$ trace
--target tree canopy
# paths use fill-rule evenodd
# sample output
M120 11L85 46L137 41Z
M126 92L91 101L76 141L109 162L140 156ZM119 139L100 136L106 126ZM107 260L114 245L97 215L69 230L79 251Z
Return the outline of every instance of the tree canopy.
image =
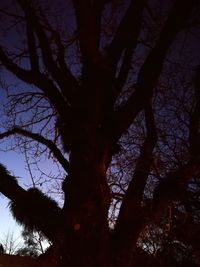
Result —
M0 65L0 95L4 102L1 107L0 134L2 149L5 143L10 144L10 148L24 155L32 181L32 187L27 189L19 185L17 178L7 170L12 171L12 166L5 166L0 163L0 192L10 200L10 209L15 219L29 231L40 231L52 244L51 248L32 263L37 265L55 267L95 266L104 267L171 266L198 266L200 262L199 224L200 156L199 128L200 122L200 55L198 51L200 43L200 3L196 0L168 0L164 1L144 0L115 0L111 1L99 0L94 1L68 0L51 1L33 0L8 0L0 4ZM56 164L58 172L56 176L47 178L44 173L39 177L32 176L32 168L40 168L41 161L48 160L52 161L52 169ZM59 204L50 197L46 189L54 187L62 200Z

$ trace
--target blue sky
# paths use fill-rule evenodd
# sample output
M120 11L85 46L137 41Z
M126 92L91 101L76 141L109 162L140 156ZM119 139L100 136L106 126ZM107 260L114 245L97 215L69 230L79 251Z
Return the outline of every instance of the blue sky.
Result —
M19 226L15 221L12 216L9 210L8 203L9 203L8 199L1 194L0 195L0 212L1 216L0 223L0 241L4 238L7 233L12 232L13 232L15 237L19 236L21 231ZM20 185L23 186L23 179L19 179L26 177L27 174L25 169L24 168L24 161L22 156L13 151L9 151L11 152L0 152L0 162L6 166L7 168L11 173L19 178L18 180Z

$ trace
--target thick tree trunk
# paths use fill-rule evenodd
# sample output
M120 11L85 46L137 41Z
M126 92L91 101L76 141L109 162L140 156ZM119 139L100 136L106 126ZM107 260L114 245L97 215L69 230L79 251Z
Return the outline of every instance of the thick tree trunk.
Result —
M87 267L112 267L111 235L108 223L108 214L111 198L110 190L107 182L106 173L110 159L110 144L106 144L106 139L102 130L101 130L103 118L102 120L101 108L97 105L98 101L93 102L90 93L95 94L93 89L96 85L96 81L91 81L91 85L87 78L87 85L83 86L82 91L87 92L74 109L69 120L65 122L68 127L68 132L64 130L62 136L64 146L69 144L70 139L70 149L69 172L63 187L65 195L65 201L63 211L63 228L60 235L59 242L60 242L58 250L61 256L60 267L72 267L76 266Z
M65 198L65 202L63 210L64 215L63 224L63 239L61 243L62 248L62 267L70 267L77 266L88 267L92 266L107 267L111 266L110 261L110 249L109 244L110 234L107 217L108 217L108 210L110 203L110 193L106 179L107 160L106 151L101 139L97 133L98 132L94 125L89 123L83 119L80 123L77 117L72 142L72 151L70 157L70 166L69 175L64 185Z

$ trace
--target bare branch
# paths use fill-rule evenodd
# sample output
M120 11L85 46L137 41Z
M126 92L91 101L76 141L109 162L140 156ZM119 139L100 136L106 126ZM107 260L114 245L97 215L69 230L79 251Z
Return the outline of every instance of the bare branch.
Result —
M200 121L200 67L198 67L195 74L195 106L193 111L192 112L190 119L189 131L190 135L190 151L193 156L196 156L200 154L200 135L199 131Z
M1 46L0 47L0 60L8 70L18 77L21 80L30 84L33 84L42 90L47 98L49 99L54 106L58 113L61 115L66 113L67 105L65 101L52 81L43 74L42 74L38 72L37 73L30 70L27 70L20 67L11 60L6 54L3 50Z
M16 134L22 135L30 138L48 147L55 157L59 162L62 166L65 171L68 172L69 170L69 164L67 160L62 154L61 152L54 143L50 140L45 138L41 135L36 133L33 133L24 129L18 127L14 127L14 128L10 130L3 133L0 133L0 139Z
M32 72L33 71L39 72L39 61L37 53L36 42L33 29L32 30L32 26L27 17L27 34L28 44L30 59Z
M173 41L175 40L176 36L182 28L183 24L188 16L188 12L194 7L195 0L191 1L188 0L183 3L181 0L177 0L174 5L164 26L161 32L160 36L155 45L148 56L139 73L136 87L134 93L130 97L125 105L117 111L116 111L111 119L113 123L113 132L112 136L117 140L121 135L130 125L139 112L144 108L146 104L153 95L153 91L157 84L159 77L161 73L164 60L167 54L169 48ZM176 15L179 14L179 16Z
M116 66L122 54L123 50L131 46L129 45L135 46L137 43L138 36L141 28L142 17L142 13L145 5L146 0L135 0L137 1L132 0L128 9L118 28L117 32L108 50L108 61L113 70L113 73L115 73ZM134 25L134 27L131 26Z
M188 179L193 179L199 177L200 173L200 157L198 156L188 161L188 163L181 167L177 170L168 174L165 179L162 180L155 189L154 191L153 202L153 206L151 216L155 219L156 219L160 216L164 206L165 208L171 201L178 200L183 200L184 198L185 191L186 187L186 183L190 180Z
M61 70L57 65L53 57L53 53L51 48L50 43L42 26L39 21L39 16L38 18L35 12L35 10L31 6L28 1L24 0L18 0L18 2L21 7L24 11L26 15L27 19L27 23L29 23L34 30L38 37L42 53L42 57L45 65L46 67L61 89L70 92L70 101L71 99L72 93L75 89L76 86L77 88L77 83L75 83L75 79L72 75L68 69L67 68L67 72ZM66 69L66 63L65 65L65 71ZM63 55L61 56L64 56L64 52ZM64 62L64 57L63 60Z
M136 44L132 45L132 44L125 50L123 59L119 74L115 82L115 90L113 96L113 104L114 104L122 89L125 83L128 76L129 72L131 68L132 57L135 49L136 48Z
M200 146L199 139L200 135L199 133L200 111L200 69L198 65L195 73L195 77L194 81L195 91L194 98L195 96L195 103L194 108L191 114L189 124L189 140L190 146L191 158L188 163L183 166L176 171L168 174L166 178L159 183L155 190L154 195L154 207L153 214L157 216L161 211L163 206L165 206L171 201L178 199L183 199L185 190L186 184L189 179L194 179L200 175Z
M120 265L118 261L119 266L123 266L124 255L124 251L122 251L122 255L120 255L121 247L122 243L126 251L130 251L130 255L126 254L126 257L130 257L130 262L132 257L132 249L135 244L141 229L141 228L145 222L144 218L143 209L141 205L142 200L147 179L149 175L152 163L153 157L153 150L155 146L157 139L156 129L153 112L150 103L145 110L145 114L147 135L143 145L142 145L140 157L139 157L132 180L129 184L127 191L122 203L119 214L116 224L114 236L114 241L119 258Z

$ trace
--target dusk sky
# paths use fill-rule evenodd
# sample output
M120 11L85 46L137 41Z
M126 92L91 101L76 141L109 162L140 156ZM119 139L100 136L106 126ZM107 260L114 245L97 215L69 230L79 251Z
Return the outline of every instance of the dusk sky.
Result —
M11 214L8 206L9 202L7 198L1 194L0 199L0 212L1 216L0 223L0 242L5 239L5 235L10 232L10 233L13 232L15 237L17 237L20 235L20 231L21 229L17 223L16 223ZM2 165L3 164L9 168L13 174L19 177L25 177L27 174L24 169L24 165L23 158L18 154L15 152L11 151L9 152L0 152L0 157ZM20 180L19 178L19 184L20 182L21 178Z

